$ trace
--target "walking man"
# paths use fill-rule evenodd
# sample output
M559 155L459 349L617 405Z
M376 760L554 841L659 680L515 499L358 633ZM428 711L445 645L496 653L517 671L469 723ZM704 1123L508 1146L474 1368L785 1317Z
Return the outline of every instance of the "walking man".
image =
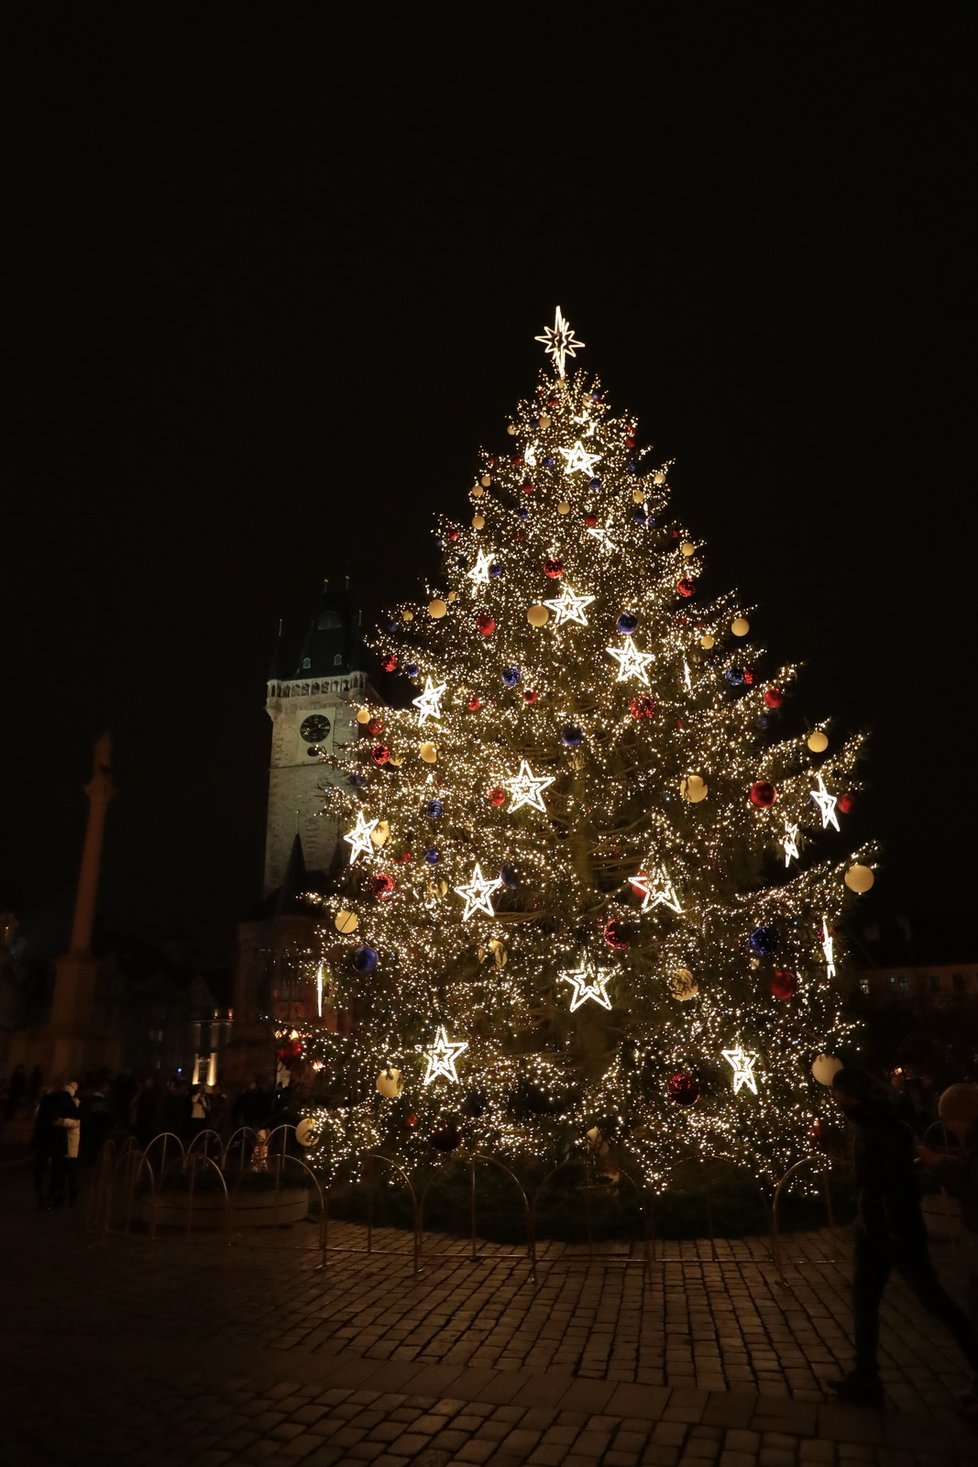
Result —
M914 1166L916 1139L909 1126L899 1119L884 1086L865 1070L843 1068L833 1079L833 1097L848 1118L852 1130L854 1176L858 1191L859 1216L855 1242L853 1289L855 1368L849 1375L828 1384L839 1398L853 1404L880 1406L884 1400L878 1365L879 1308L889 1273L895 1268L924 1308L948 1329L973 1371L978 1373L978 1334L966 1315L943 1290L930 1260Z

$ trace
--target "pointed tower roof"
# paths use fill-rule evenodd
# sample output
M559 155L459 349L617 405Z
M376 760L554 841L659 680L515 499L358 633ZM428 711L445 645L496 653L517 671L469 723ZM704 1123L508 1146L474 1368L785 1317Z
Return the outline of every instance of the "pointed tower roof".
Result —
M347 583L333 588L326 580L318 609L311 622L304 641L294 678L328 676L362 669L364 658L360 635L360 613L354 608Z
M305 860L300 835L296 832L282 883L276 895L275 915L280 916L296 911L307 911L301 902L301 896L308 888Z

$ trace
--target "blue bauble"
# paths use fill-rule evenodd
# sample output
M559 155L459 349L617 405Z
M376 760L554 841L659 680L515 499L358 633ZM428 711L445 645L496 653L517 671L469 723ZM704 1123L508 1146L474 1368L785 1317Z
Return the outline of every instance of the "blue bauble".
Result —
M361 788L364 784L363 776L354 770L348 777L348 784L354 788Z
M772 721L771 716L767 714L761 714L756 718L755 723L756 727L760 730L765 731L770 728Z
M546 456L543 461L544 466L548 468L553 467L554 463L554 459L550 456Z
M489 568L489 572L492 577L498 577L502 575L504 571L504 565L500 562L493 562Z
M595 490L600 489L601 485L601 479L596 477L590 481L590 487Z
M520 885L519 877L515 867L512 863L505 863L500 870L500 878L506 887L512 890L518 889Z
M626 635L631 635L636 629L638 625L638 618L635 614L624 612L617 619L616 626L619 633Z
M638 475L638 464L634 461L630 461L627 466L629 474Z
M419 675L419 665L411 663L410 664L406 664L403 670L406 676L411 679L416 679Z
M725 670L724 675L727 682L734 686L740 686L744 680L744 676L743 669L738 667L730 667Z
M749 940L749 946L754 953L760 956L769 956L777 950L779 940L777 931L772 927L760 926L751 933Z
M583 742L584 734L580 727L572 724L568 724L563 726L561 733L562 742L569 747L575 747L579 745Z
M531 426L535 429L539 428L539 418L533 416L530 421L531 422Z
M637 505L633 507L632 514L633 519L635 522L640 524L645 523L646 519L645 511L641 505Z
M515 687L519 683L521 674L519 667L511 666L503 669L501 676L502 683L509 688Z
M388 633L395 636L401 629L400 625L398 622L391 620L386 625Z
M378 952L369 946L365 945L354 950L353 957L353 965L356 971L363 973L373 973L378 965Z
M431 819L437 819L441 817L444 809L443 802L437 798L433 798L426 803L424 807L424 813Z
M521 507L518 511L518 517L522 520L528 519L529 511L525 507Z
M426 862L432 865L437 864L440 860L440 851L436 848L432 847L425 850L424 854L424 858Z

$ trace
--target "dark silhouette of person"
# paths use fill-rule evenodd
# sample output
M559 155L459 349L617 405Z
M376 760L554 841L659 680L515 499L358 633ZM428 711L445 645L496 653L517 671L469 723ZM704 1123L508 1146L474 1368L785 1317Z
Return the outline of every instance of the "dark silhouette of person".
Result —
M35 1113L31 1144L34 1155L33 1180L37 1209L43 1210L49 1206L53 1157L59 1141L54 1123L56 1117L60 1112L60 1099L57 1091L47 1091L39 1097Z
M899 1119L887 1088L865 1070L844 1068L833 1077L833 1096L850 1123L853 1147L853 1173L858 1192L858 1220L854 1250L853 1293L855 1368L845 1378L827 1383L839 1398L853 1404L879 1406L884 1399L878 1364L879 1308L888 1277L895 1268L924 1308L948 1330L973 1370L978 1372L978 1334L963 1310L949 1297L938 1280L930 1258L915 1169L916 1139L910 1127Z
M24 1099L27 1086L27 1076L23 1065L18 1063L11 1076L8 1089L7 1106L7 1120L13 1120L17 1114Z

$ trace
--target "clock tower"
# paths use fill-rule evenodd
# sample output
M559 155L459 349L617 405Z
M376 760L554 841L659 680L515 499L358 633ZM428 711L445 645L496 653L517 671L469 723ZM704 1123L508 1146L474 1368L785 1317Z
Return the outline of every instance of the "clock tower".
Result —
M333 589L326 581L319 606L309 628L293 672L277 651L267 686L266 707L272 726L264 876L265 896L282 886L297 833L307 870L327 872L333 857L337 836L335 822L321 814L324 787L332 775L319 756L356 739L358 730L352 705L370 698L360 631L360 613L354 611L347 587Z

